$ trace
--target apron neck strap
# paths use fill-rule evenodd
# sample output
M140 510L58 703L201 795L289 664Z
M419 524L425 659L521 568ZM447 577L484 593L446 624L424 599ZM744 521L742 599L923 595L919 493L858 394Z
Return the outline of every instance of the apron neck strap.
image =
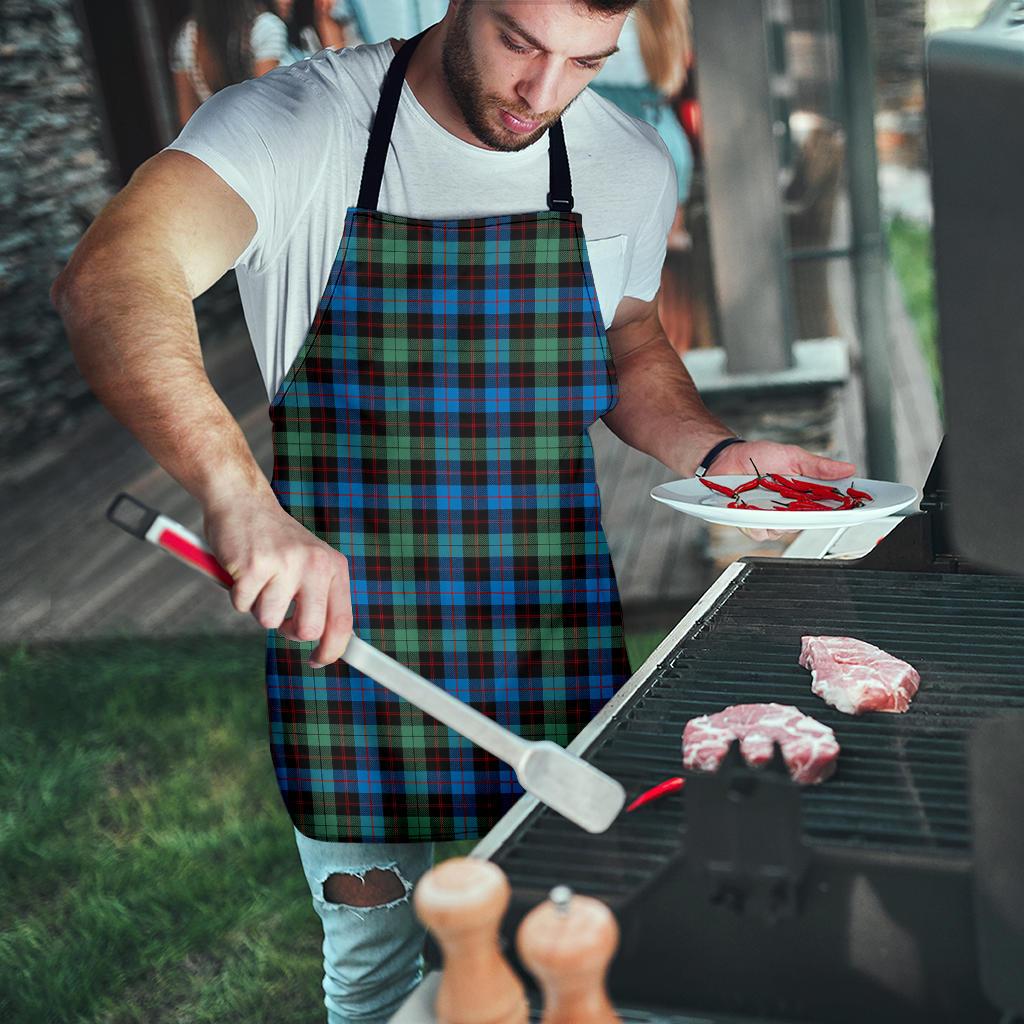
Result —
M408 65L417 46L429 29L425 29L417 35L407 40L391 61L382 86L381 95L373 122L363 168L358 203L358 208L376 210L394 122Z
M415 49L429 28L406 41L391 61L382 86L381 95L371 130L363 169L357 206L361 209L376 210L395 118L407 69ZM557 119L549 128L549 190L547 196L548 210L571 213L573 206L569 165L561 120Z
M548 131L549 141L549 167L550 179L547 200L548 209L553 211L572 212L574 200L571 191L571 179L562 123L560 118L552 123Z

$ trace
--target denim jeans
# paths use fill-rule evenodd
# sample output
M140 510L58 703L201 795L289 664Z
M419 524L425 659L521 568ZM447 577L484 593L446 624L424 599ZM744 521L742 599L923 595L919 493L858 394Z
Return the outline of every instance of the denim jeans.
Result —
M310 839L293 827L301 861L312 896L313 906L323 925L324 999L329 1024L383 1024L394 1014L423 977L422 950L425 931L414 915L410 897L416 882L433 864L434 843L337 843ZM324 899L324 882L334 873L361 876L374 869L392 870L404 884L405 894L390 903L372 907L352 907Z

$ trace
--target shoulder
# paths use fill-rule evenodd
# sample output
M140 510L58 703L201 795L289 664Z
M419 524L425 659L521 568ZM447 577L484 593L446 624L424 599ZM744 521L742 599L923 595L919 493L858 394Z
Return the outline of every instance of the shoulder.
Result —
M394 53L390 43L386 40L379 43L348 47L339 50L327 48L315 55L309 62L319 80L327 90L347 91L353 88L374 90L377 94Z
M587 87L566 113L566 137L568 145L577 144L588 147L586 155L599 154L602 161L619 168L628 167L631 181L639 191L660 191L674 166L668 149L658 132L651 124L628 114L615 104Z
M394 53L386 39L383 43L368 44L336 50L327 48L301 63L334 115L348 125L368 128L379 101L382 82Z
M235 111L261 130L286 132L296 127L328 135L338 126L364 121L375 108L386 65L378 53L370 52L380 48L365 46L338 51L327 49L309 59L275 69L264 75L221 90L214 98L219 116L228 117ZM372 103L369 115L364 116L360 111Z

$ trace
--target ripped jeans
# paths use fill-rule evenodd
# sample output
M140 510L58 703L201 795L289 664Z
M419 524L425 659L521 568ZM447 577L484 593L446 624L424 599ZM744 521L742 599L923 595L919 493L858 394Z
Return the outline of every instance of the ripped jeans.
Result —
M396 1012L423 976L422 950L425 932L413 913L410 896L417 881L432 866L434 843L342 843L319 841L305 836L293 827L302 865L313 899L313 906L323 925L324 990L328 1024L383 1024ZM363 878L373 870L395 874L405 892L388 902L373 906L351 906L325 897L324 884L333 874Z

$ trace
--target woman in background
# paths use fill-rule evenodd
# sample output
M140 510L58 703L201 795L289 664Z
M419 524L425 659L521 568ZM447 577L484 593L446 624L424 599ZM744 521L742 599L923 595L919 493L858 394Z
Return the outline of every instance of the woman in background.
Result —
M179 126L183 126L199 106L214 93L229 85L264 74L282 63L288 63L288 31L283 21L254 0L193 0L191 16L182 24L172 44L170 65L176 92Z
M287 25L288 47L288 62L292 63L313 55L326 47L339 49L352 44L347 29L349 20L345 8L335 0L275 0L276 12Z
M650 123L658 130L672 157L676 169L680 205L688 198L693 168L693 152L673 105L685 82L692 49L688 0L647 0L635 7L625 21L619 40L619 51L608 58L603 68L590 85L591 89L613 102L627 113Z
M652 124L668 149L675 167L678 189L678 207L670 230L659 298L659 316L673 348L682 355L695 340L695 323L705 324L705 301L695 291L694 277L703 282L700 265L690 259L691 239L684 224L684 207L690 195L694 166L694 151L676 112L675 103L685 84L692 53L688 0L645 0L630 11L619 37L619 51L610 56L589 87L631 115Z

